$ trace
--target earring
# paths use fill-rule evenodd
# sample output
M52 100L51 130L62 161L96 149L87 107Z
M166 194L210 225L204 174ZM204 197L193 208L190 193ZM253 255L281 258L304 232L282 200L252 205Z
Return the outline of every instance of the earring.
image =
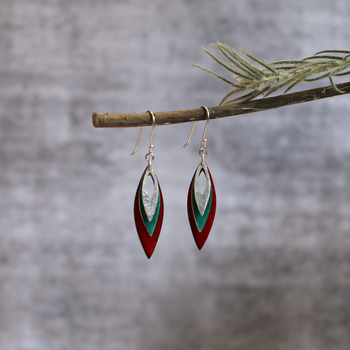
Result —
M211 229L214 220L216 208L216 194L214 184L208 167L204 159L207 154L206 145L207 141L205 138L206 133L209 122L210 113L207 107L202 106L207 115L207 119L202 138L199 154L202 158L195 172L190 185L188 194L187 205L188 216L191 229L197 246L199 250L202 248L206 241ZM203 194L199 188L199 177L202 173L205 177L205 188ZM185 148L189 143L194 129L195 121L192 126L188 140L184 146Z
M151 134L149 146L149 152L144 156L148 163L141 178L136 192L134 204L134 214L135 224L143 249L149 259L152 255L158 240L162 225L164 210L163 199L161 189L156 175L152 167L152 161L154 160L153 149L154 147L152 143L154 134L155 124L155 116L152 111L148 111L152 119L153 124ZM152 196L150 197L147 190L147 182L151 178L154 188ZM141 136L143 127L141 127L140 130L135 148L131 156L136 153Z

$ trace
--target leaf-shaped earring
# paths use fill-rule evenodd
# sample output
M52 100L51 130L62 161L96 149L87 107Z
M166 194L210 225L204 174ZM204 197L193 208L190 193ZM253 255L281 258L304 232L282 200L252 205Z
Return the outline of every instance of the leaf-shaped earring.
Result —
M134 214L135 224L143 249L149 259L152 255L158 240L162 225L164 209L162 193L157 177L152 167L152 161L154 160L153 149L154 147L152 143L154 134L155 124L155 116L152 111L148 111L152 119L153 124L149 146L149 152L144 156L148 163L141 178L136 192L134 204ZM153 183L153 192L152 196L149 195L147 189L147 183L150 179ZM136 153L141 136L143 127L141 127L140 130L135 148L132 155Z
M214 184L208 167L204 159L207 154L206 145L207 141L205 137L209 121L210 114L208 108L204 106L202 106L207 115L207 120L203 134L199 154L202 158L193 176L189 189L187 203L187 208L190 226L197 246L199 250L203 247L211 230L215 215L216 209L216 194ZM202 174L205 178L205 187L202 193L199 187L199 178ZM195 121L192 126L188 140L184 146L185 148L189 143L194 129Z

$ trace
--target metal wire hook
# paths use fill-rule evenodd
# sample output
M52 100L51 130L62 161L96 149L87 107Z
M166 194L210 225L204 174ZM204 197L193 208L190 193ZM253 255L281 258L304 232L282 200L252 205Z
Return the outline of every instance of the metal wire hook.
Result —
M153 124L150 138L149 149L153 148L153 145L152 145L154 133L155 127L155 116L153 112L149 110L150 111L147 111L150 115L152 119ZM143 126L139 128L141 129L140 130L137 139L134 151L130 154L133 155L137 152L137 150L139 145L140 139L142 134Z
M208 108L204 106L201 106L205 111L207 115L207 120L203 133L202 139L202 143L204 142L206 133L207 131L208 125L209 123L210 113ZM187 141L183 147L187 147L190 142L194 129L195 125L196 122L193 122L189 136Z

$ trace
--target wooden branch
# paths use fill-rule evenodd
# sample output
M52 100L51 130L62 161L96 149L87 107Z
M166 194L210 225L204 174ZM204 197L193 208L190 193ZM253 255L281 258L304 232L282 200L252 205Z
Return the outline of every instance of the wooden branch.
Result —
M248 101L248 102L234 104L229 106L218 106L209 108L210 114L210 119L214 119L231 116L257 112L307 102L335 96L350 93L350 82L337 85L338 91L331 84L330 86L306 90L288 94ZM96 128L111 127L133 127L148 126L152 125L149 113L101 113L93 112L92 116L93 120L93 124ZM206 115L201 107L196 109L159 112L154 112L156 119L156 125L167 125L204 120L206 119Z

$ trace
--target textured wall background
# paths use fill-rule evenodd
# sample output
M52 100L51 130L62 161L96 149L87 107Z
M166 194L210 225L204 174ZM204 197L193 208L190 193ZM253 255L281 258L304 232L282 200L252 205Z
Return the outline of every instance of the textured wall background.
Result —
M218 201L216 220L204 250L198 252L191 236L186 211L187 188L199 160L198 151L203 124L197 126L190 147L182 149L190 128L189 124L156 128L154 166L163 189L165 214L162 233L153 257L149 262L143 252L134 227L132 206L137 184L145 166L149 129L145 131L137 155L130 157L138 129L93 129L91 121L91 111L136 112L181 109L215 105L228 89L190 64L197 63L212 69L217 68L199 47L218 41L249 51L267 60L299 58L327 48L348 48L350 40L349 24L350 4L347 0L252 1L76 0L0 0L0 194L0 350L123 350L174 349L345 350L350 349L350 105L348 96L252 115L211 121L208 131L208 161L216 186Z

